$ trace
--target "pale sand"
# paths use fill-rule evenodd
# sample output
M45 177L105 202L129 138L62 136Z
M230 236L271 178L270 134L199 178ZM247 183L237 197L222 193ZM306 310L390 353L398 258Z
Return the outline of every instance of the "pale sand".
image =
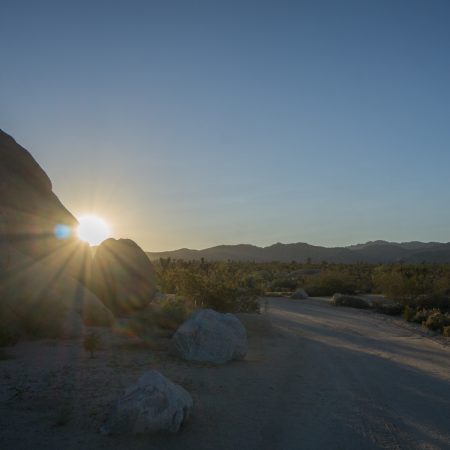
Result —
M6 351L16 359L0 361L0 449L17 449L150 449L265 449L270 450L311 449L450 449L450 349L440 342L429 338L419 328L404 324L401 320L353 309L332 307L326 300L303 300L271 299L266 319L271 319L272 329L253 322L248 359L218 367L185 363L172 358L164 351L151 350L125 337L104 336L105 347L91 360L78 341L61 341L47 340L22 343ZM98 431L116 397L147 368L155 368L191 392L195 403L192 417L180 434L172 436L104 437Z

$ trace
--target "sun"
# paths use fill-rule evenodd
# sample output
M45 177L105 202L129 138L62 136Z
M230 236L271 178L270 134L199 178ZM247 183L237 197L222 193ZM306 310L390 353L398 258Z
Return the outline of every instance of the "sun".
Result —
M86 242L91 246L99 245L103 240L107 239L110 235L110 230L108 224L102 219L94 215L86 215L78 218L79 225L77 229L77 235L79 239Z

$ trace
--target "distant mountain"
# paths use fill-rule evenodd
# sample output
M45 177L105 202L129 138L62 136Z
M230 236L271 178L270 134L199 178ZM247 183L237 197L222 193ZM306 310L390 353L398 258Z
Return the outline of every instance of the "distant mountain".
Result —
M266 247L260 247L246 244L232 245L222 245L201 250L194 250L185 248L173 251L159 252L146 252L151 260L170 257L173 259L194 260L204 259L210 261L232 260L239 261L269 262L273 261L288 262L294 261L305 262L309 260L313 262L348 263L362 262L373 263L390 263L402 261L406 263L450 263L450 243L441 243L433 242L425 243L416 241L400 243L379 240L345 247L334 247L330 248L302 243L283 244L279 243Z

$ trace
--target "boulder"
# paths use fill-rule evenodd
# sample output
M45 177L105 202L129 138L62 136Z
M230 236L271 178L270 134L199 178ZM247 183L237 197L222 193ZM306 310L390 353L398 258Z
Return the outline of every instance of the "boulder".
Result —
M304 289L299 289L295 291L291 296L292 299L307 299L308 297L308 295Z
M114 320L112 313L107 309L99 299L80 282L63 271L56 271L54 266L35 261L14 251L13 256L14 266L2 276L0 286L0 326L6 323L20 330L24 334L32 334L47 337L77 337L82 336L84 325L95 326L111 326Z
M8 230L7 232L7 227L5 219L1 213L0 216L0 273L9 269L10 264L11 260L11 250L9 242L7 238Z
M361 297L350 295L345 295L337 293L333 295L331 302L334 306L344 306L362 309L367 309L371 308L370 302L365 299Z
M157 371L151 370L144 373L134 385L130 386L118 400L115 408L111 416L101 428L101 432L105 434L143 434L161 432L176 433L188 418L193 406L192 396L182 387L172 382Z
M152 264L142 249L134 241L127 239L117 239L110 238L101 243L97 249L93 260L92 271L91 288L108 308L116 315L126 314L146 307L154 297L157 290L156 286L154 269Z
M110 325L114 319L111 313L85 286L89 277L92 256L90 248L75 237L76 219L61 203L52 190L50 179L28 151L22 147L11 137L0 130L0 327L22 334L27 333L43 336L60 336L73 337L82 335L84 325Z
M240 321L232 314L222 314L210 309L203 309L195 312L180 326L172 338L171 343L171 349L172 353L188 361L207 362L218 364L222 364L234 359L243 359L248 351L248 346L246 330Z
M74 217L62 204L58 198L53 192L51 181L43 170L27 150L22 147L10 136L0 130L0 201L1 229L0 246L4 246L6 242L22 254L36 260L41 260L46 263L49 257L58 269L70 274L84 282L83 278L86 273L85 266L89 264L90 256L89 248L75 237L74 230L78 223ZM6 261L0 261L3 266Z

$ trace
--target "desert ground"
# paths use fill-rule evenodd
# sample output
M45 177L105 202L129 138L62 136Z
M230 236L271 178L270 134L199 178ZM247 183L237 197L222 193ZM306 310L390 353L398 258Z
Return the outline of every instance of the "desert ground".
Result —
M255 321L244 318L249 324L250 350L245 360L217 366L186 363L170 357L163 342L143 343L133 338L103 331L101 348L92 359L78 340L57 341L49 339L24 342L3 351L0 366L0 446L3 450L39 448L48 449L265 449L278 450L301 449L450 449L450 349L444 339L431 336L418 327L394 318L371 312L330 306L328 299L293 300L278 298L268 300L261 317ZM188 390L194 398L194 409L190 419L178 435L138 436L104 436L98 431L119 394L148 368L156 369Z

